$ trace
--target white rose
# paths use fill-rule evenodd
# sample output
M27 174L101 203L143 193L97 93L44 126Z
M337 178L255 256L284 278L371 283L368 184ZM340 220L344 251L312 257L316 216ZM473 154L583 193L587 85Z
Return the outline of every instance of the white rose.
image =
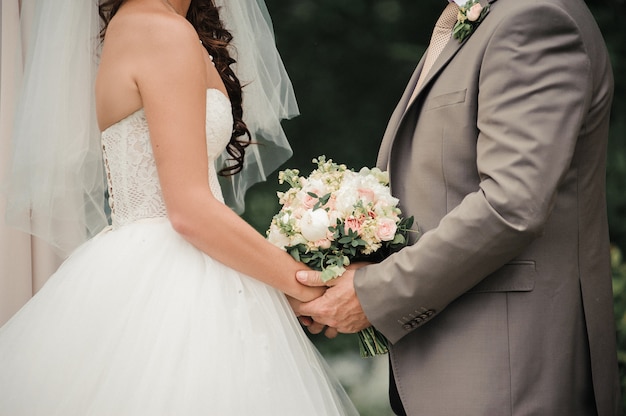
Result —
M338 212L346 214L351 213L354 209L355 204L359 201L360 197L357 189L349 186L345 186L336 192L335 208Z
M269 230L268 235L268 241L278 247L284 249L285 247L290 245L290 239L280 231L280 229L276 224L272 224Z
M317 209L316 211L308 210L304 212L300 221L301 234L309 241L317 241L326 238L327 232L330 225L330 220L327 212L323 209Z

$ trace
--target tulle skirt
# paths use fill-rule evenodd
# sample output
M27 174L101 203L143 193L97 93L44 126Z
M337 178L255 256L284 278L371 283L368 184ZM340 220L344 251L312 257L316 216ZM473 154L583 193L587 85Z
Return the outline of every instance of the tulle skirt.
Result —
M76 250L29 303L22 308L0 331L0 416L173 415L180 416L203 415L357 415L356 411L295 318L284 296L272 288L225 266L196 249L177 234L167 220L142 221L100 234Z

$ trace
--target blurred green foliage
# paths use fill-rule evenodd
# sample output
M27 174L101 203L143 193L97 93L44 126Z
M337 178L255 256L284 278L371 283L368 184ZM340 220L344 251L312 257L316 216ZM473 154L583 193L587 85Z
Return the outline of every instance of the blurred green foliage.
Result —
M374 165L378 146L388 120L414 68L427 45L433 25L444 6L445 0L424 1L392 0L266 0L274 22L277 42L287 69L292 79L302 115L283 124L294 151L294 156L282 168L297 168L307 175L311 168L311 159L322 154L355 168ZM611 57L615 78L615 92L611 123L607 164L607 196L610 233L615 246L613 253L614 290L622 384L626 390L626 267L619 252L626 252L626 121L626 27L626 0L586 0L605 38ZM247 195L247 210L243 217L263 234L279 207L275 193L279 186L275 172L265 183L256 185ZM357 346L353 338L345 335L340 342L324 343L321 337L313 337L324 353L335 354Z
M611 58L615 82L615 89L611 120L608 157L607 162L607 196L609 223L612 242L626 253L626 94L626 33L626 27L623 23L626 18L626 2L622 0L588 0L587 3L592 11L599 25L605 39Z
M614 246L611 250L611 259L613 280L614 302L614 308L617 331L618 359L622 389L622 392L626 392L626 266L620 249ZM623 406L623 414L626 414L626 394L623 394L622 400Z
M311 159L322 154L355 168L374 165L378 146L388 120L417 62L425 49L434 23L440 11L434 1L429 9L415 2L392 0L371 1L337 0L266 0L273 19L277 42L286 67L292 80L301 112L300 116L283 124L294 151L294 156L284 165L308 173L312 168ZM278 185L275 173L265 183L257 185L249 192L244 217L260 231L266 230L272 216L279 208L275 195Z

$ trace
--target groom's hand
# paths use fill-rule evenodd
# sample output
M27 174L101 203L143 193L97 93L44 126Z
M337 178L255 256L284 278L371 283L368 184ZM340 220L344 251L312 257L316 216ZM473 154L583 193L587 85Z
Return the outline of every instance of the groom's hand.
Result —
M291 307L299 321L303 326L307 327L308 331L313 334L318 334L322 332L326 328L324 335L329 338L333 338L337 336L338 332L335 328L328 328L324 325L316 322L309 316L302 315L299 311L301 306L304 303L290 296L286 296L289 303Z
M340 333L355 333L372 325L366 317L355 292L353 283L354 277L354 269L349 269L342 276L325 283L321 281L320 273L315 271L298 271L296 277L299 282L308 286L329 286L324 295L310 302L297 305L296 314L311 317L315 323L328 326L330 330L334 328Z

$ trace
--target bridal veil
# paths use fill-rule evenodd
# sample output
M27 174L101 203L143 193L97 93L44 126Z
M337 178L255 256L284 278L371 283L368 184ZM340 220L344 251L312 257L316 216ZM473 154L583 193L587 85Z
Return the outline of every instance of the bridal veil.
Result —
M103 167L100 138L95 115L94 85L98 56L100 23L97 0L35 0L33 23L20 98L18 104L13 137L13 153L8 182L4 187L7 193L7 222L13 226L48 241L61 255L67 255L77 246L100 231L108 223L105 198L106 180ZM291 149L279 121L297 115L298 110L292 86L275 45L272 25L264 0L215 0L225 27L233 34L232 53L237 62L234 69L243 85L244 119L256 144L248 147L243 172L222 180L223 191L229 205L239 212L243 211L245 191L252 185L262 180L292 155ZM225 154L217 161L224 164Z

